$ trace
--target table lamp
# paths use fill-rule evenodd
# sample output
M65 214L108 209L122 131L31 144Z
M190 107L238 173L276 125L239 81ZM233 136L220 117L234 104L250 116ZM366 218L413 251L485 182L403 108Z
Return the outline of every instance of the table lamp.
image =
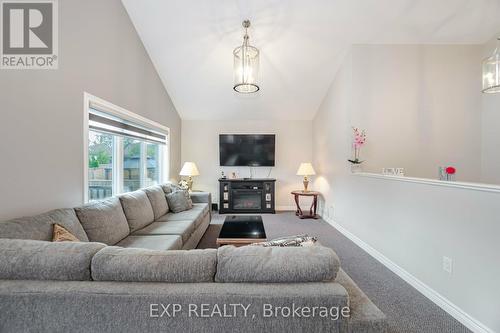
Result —
M315 172L311 163L307 162L305 163L301 163L297 172L297 175L304 176L303 183L304 187L304 191L308 192L308 182L309 184L308 176L315 175Z
M185 162L182 169L181 168L180 175L183 176L188 176L188 182L187 180L188 188L191 192L193 183L192 177L194 176L198 176L199 172L195 163L193 162Z

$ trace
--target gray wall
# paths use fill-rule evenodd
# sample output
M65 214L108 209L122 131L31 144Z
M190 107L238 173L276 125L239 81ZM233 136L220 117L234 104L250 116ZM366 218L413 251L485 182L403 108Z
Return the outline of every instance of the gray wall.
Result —
M169 127L172 134L170 176L178 175L180 164L181 119L159 78L120 0L65 0L59 2L59 70L0 70L0 176L1 187L0 196L0 220L20 215L33 214L54 208L75 206L83 203L83 91L87 92Z
M358 57L352 54L371 47L361 47L347 56L313 122L313 148L314 164L317 174L314 185L323 194L320 204L324 219L340 226L454 305L454 313L460 315L463 321L468 315L475 320L474 324L486 326L495 332L500 331L498 312L500 305L500 290L497 283L500 270L498 263L500 225L498 221L500 192L484 191L394 180L390 177L380 178L351 174L347 160L351 152L351 125L363 120L363 126L374 128L370 120L390 131L392 126L396 132L400 119L382 119L366 117L366 111L357 108L362 91L358 91L359 74L356 69ZM453 258L453 270L450 275L442 269L442 256ZM406 46L379 46L398 53L406 51ZM387 81L386 77L377 79L366 72L367 79L383 83ZM369 130L367 145L376 144L376 137L369 135L374 132ZM455 56L461 60L467 54L464 50ZM429 152L414 152L424 157ZM457 99L464 100L467 96L457 95ZM402 162L405 156L399 153ZM460 50L466 46L456 46ZM422 101L412 100L416 104ZM434 45L427 50L434 50ZM388 54L391 59L395 54Z

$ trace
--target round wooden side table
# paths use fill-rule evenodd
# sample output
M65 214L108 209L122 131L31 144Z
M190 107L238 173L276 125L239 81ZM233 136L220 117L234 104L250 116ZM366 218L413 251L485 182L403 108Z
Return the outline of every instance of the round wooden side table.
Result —
M291 194L294 195L294 199L297 207L297 209L295 213L299 218L304 219L317 219L320 217L316 214L317 208L317 201L318 195L321 193L314 191L295 190L297 191L292 191ZM304 214L304 213L300 207L300 205L299 200L300 196L313 196L313 201L309 210L309 214Z

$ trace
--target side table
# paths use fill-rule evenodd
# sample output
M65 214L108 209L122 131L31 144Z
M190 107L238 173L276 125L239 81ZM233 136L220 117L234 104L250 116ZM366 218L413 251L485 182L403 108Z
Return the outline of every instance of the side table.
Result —
M291 194L294 195L294 199L297 207L297 209L295 213L299 218L304 219L317 219L320 217L316 214L317 210L317 203L318 195L321 193L314 191L295 190L297 191L292 191ZM300 207L300 205L299 200L300 196L311 196L313 197L313 201L311 206L309 210L309 214L304 214L304 213Z

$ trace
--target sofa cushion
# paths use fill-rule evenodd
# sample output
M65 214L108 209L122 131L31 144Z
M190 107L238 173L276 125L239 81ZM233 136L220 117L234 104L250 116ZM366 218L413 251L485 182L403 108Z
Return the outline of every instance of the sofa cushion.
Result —
M82 241L89 241L88 237L76 215L74 209L57 209L45 213L29 217L22 217L3 222L0 222L0 238L21 239L26 239L52 241L53 225L58 224L62 226Z
M69 241L74 242L79 242L80 240L72 234L66 229L58 224L54 224L53 227L53 236L52 241L55 242Z
M180 221L158 222L154 222L143 228L131 234L134 235L178 235L182 237L183 244L187 241L194 231L195 229L195 222L191 220L187 221Z
M119 198L121 203L131 231L132 232L141 228L153 222L154 220L154 213L150 202L145 192L141 190L131 192L120 195Z
M106 244L85 242L52 242L33 240L5 239L0 239L0 279L39 280L90 280L90 266L92 257L100 250L105 247Z
M177 235L130 235L115 245L118 246L128 248L139 248L155 250L177 250L182 248L182 240L181 236Z
M180 190L165 195L169 206L169 208L172 212L177 213L188 210L192 208L193 204L190 198L189 197L189 192L185 190Z
M210 211L210 207L208 203L193 203L193 205L192 209L197 210L201 210L203 213L203 215L209 213Z
M245 246L239 248L232 246L224 246L218 249L216 282L260 282L264 283L287 282L316 282L330 280L334 280L338 271L340 266L338 257L332 249L317 245L319 246L301 247L267 247Z
M202 222L205 215L208 214L208 209L204 209L199 207L178 213L169 213L159 218L158 218L156 222L181 221L185 221L189 220L195 222L196 229ZM199 205L204 205L209 206L206 204L194 204L194 206Z
M97 253L92 260L92 276L94 280L103 281L155 282L185 283L206 282L213 282L216 269L217 250L213 249L199 250L161 251L144 249L111 247L107 247Z
M128 222L124 213L122 207L118 198L114 197L105 200L92 202L80 207L75 208L76 213L90 241L104 243L108 245L113 245L128 236L130 231Z
M154 214L154 220L168 213L169 208L164 191L160 185L155 185L157 186L152 186L144 189L144 193L145 192L151 204Z

